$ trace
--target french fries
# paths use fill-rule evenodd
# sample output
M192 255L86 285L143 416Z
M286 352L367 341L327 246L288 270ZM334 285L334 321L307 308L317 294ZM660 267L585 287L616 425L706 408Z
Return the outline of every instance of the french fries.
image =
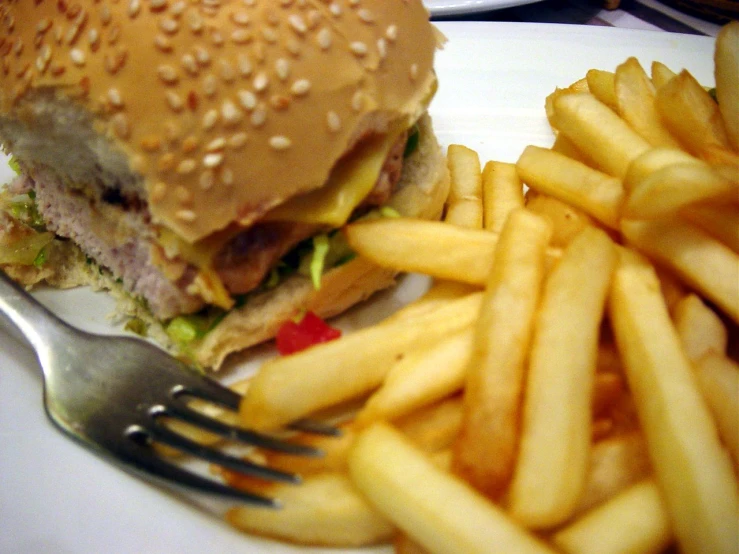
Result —
M488 554L492 544L501 552L515 552L519 554L542 554L554 552L515 524L500 510L460 479L438 469L419 451L411 446L399 433L383 423L376 423L359 436L349 456L350 475L359 489L382 513L432 553L458 552ZM451 498L455 509L448 509Z
M253 454L273 467L304 474L309 491L336 496L326 501L336 522L294 486L249 483L296 505L288 514L253 517L249 511L232 511L231 523L253 532L313 544L344 546L392 541L397 554L446 552L687 553L735 554L739 549L739 364L739 169L739 154L734 136L738 77L739 23L723 29L716 46L716 82L719 107L691 75L653 62L650 79L636 59L628 59L613 71L597 70L546 97L545 110L557 138L550 149L529 146L514 164L489 161L481 173L478 153L456 144L447 151L453 182L445 222L385 218L352 223L344 232L351 247L369 262L397 271L421 272L436 280L427 293L383 321L339 339L263 365L249 386L240 415L241 422L256 429L274 429L297 418L342 410L341 439L297 436L295 440L323 449L326 456L310 460L259 450Z
M590 447L591 399L596 362L599 331L609 284L617 258L615 248L605 233L595 228L588 228L575 238L546 282L534 331L525 396L520 450L508 498L509 509L517 520L530 527L549 528L565 521L574 511L585 482Z
M462 145L450 145L447 154L450 177L450 190L446 208L445 221L468 228L479 229L483 228L483 212L482 183L480 161L477 152Z
M739 528L737 524L737 486L731 463L717 436L716 426L698 390L690 363L683 351L664 302L655 273L647 262L623 258L614 276L610 304L610 315L619 349L623 357L628 378L647 441L657 480L669 513L671 524L683 550L687 553L735 553L739 547Z
M482 302L466 374L463 427L455 444L453 464L454 470L479 490L493 498L505 490L513 470L518 441L521 400L525 375L525 363L538 301L539 291L544 280L545 268L544 254L551 234L551 226L543 219L523 210L517 210L510 215L503 229L490 276Z

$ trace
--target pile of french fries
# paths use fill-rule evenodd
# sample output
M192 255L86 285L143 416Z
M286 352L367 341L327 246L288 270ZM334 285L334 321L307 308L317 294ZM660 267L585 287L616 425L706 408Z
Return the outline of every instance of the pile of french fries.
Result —
M239 419L248 427L271 431L295 419L328 413L343 414L341 438L302 438L326 452L323 458L305 459L263 451L253 455L272 466L301 473L303 486L244 482L284 501L280 511L235 506L227 520L245 531L300 543L348 547L393 542L398 553L660 553L676 546L687 554L735 554L739 551L738 472L739 462L739 373L736 345L739 316L739 22L722 29L715 48L716 101L687 71L676 73L656 62L648 75L636 59L628 59L613 72L592 69L584 79L547 97L546 112L557 139L550 149L528 146L515 164L490 161L482 167L476 151L454 144L447 153L453 184L443 222L387 218L351 224L345 234L357 253L386 267L433 276L429 292L380 323L298 353L266 362L248 385Z

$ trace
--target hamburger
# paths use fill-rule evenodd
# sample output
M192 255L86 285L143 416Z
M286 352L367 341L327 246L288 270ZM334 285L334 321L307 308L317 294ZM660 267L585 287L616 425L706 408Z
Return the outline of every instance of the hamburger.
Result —
M351 255L339 229L355 218L399 213L408 217L438 218L449 187L446 166L426 111L437 86L432 62L440 40L420 0L4 0L0 6L0 141L19 175L0 197L0 267L27 286L43 281L59 286L89 284L113 291L130 328L145 332L174 352L203 367L218 368L229 354L272 338L282 323L307 310L329 318L395 282L393 273Z

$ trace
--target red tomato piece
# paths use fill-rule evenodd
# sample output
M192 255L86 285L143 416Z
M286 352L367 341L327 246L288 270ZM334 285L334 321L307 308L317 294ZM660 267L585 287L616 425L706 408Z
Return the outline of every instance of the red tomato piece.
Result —
M303 318L298 322L290 320L284 323L280 328L276 336L276 343L278 351L282 355L288 355L305 349L311 346L339 338L341 335L341 331L332 327L312 312L307 312Z

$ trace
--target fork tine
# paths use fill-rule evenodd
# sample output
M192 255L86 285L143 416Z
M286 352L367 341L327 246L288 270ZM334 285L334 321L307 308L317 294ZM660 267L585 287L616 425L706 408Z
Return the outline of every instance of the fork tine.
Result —
M240 457L230 455L193 441L161 425L150 426L146 428L133 424L125 433L131 438L139 442L143 440L160 442L197 458L249 476L267 480L287 482L296 484L300 482L299 476L260 465Z
M154 451L151 446L147 446L140 438L134 438L135 447L127 449L128 458L135 464L130 466L134 471L163 480L167 485L178 484L205 493L247 502L261 507L272 508L280 508L281 504L278 500L241 489L234 488L217 481L209 479L180 467L161 458L159 454Z
M241 395L204 376L196 376L188 385L177 385L172 390L172 395L176 398L183 396L192 396L208 402L215 403L234 411L238 412L241 399Z
M311 419L299 419L287 425L288 430L300 431L305 433L336 437L341 436L342 432L335 426Z
M150 410L151 415L158 417L172 417L204 429L210 432L230 440L242 442L250 445L294 455L319 457L323 453L318 449L305 445L293 443L246 429L226 424L195 411L182 404L178 403L165 406L158 406Z

